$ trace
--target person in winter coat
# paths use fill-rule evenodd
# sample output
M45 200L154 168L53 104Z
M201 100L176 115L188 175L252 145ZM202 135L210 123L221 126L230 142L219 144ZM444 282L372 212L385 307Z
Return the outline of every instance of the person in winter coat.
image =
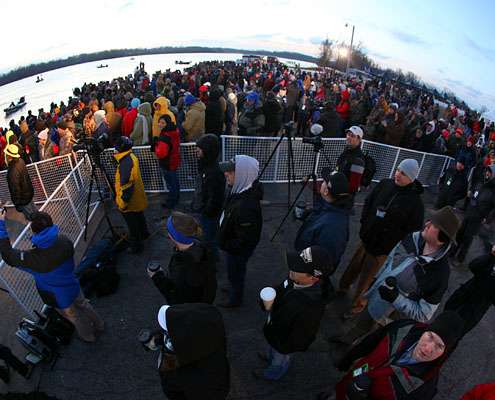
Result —
M222 133L224 128L225 114L220 98L222 97L222 92L218 88L214 88L210 93L208 104L205 111L205 133L211 133L215 134L219 137Z
M287 100L287 104L286 113L284 117L284 122L288 122L294 120L294 114L297 109L297 103L302 95L302 91L295 78L292 74L289 78L289 83L287 87L287 92L286 96Z
M347 145L343 152L338 158L336 166L336 170L343 173L346 177L349 183L349 191L353 198L359 190L362 182L362 178L365 171L366 162L364 155L361 150L361 142L364 134L361 128L357 126L351 126L346 133L346 141Z
M464 321L464 327L462 336L464 336L474 328L483 318L490 307L495 304L495 244L489 253L478 257L472 260L469 264L469 268L473 274L473 277L459 287L449 298L445 304L445 310L449 310L457 312Z
M461 228L459 230L457 238L457 246L453 252L455 259L457 265L463 263L473 240L481 228L482 224L491 223L495 217L495 165L492 165L485 169L485 181L481 181L470 190L469 202L465 213Z
M346 355L337 365L338 370L348 373L336 384L335 391L331 390L318 396L318 400L338 400L357 399L380 400L432 400L437 392L437 385L441 368L459 339L462 331L463 320L454 312L443 312L430 324L417 323L413 320L402 320L391 323L370 334L350 350Z
M195 219L189 215L174 211L167 221L168 238L172 241L174 248L166 273L163 269L155 272L148 269L148 273L155 285L164 296L170 305L184 303L205 303L212 304L215 298L217 285L215 260L211 249L200 238L202 234L201 228Z
M33 215L31 223L33 249L27 250L20 250L12 248L5 225L5 214L0 212L0 252L3 260L12 267L18 268L32 275L34 279L38 292L44 303L57 309L61 315L73 323L79 336L83 341L90 342L96 341L96 334L104 330L104 322L93 309L82 293L79 283L73 272L75 267L74 262L74 246L71 240L59 233L59 227L54 224L50 215L44 212L38 212Z
M154 137L151 149L155 154L158 159L160 168L168 189L168 194L166 202L162 204L163 208L174 209L179 201L180 195L180 186L177 174L177 170L180 165L180 134L175 124L167 114L160 116L158 123L161 129L161 133L158 137Z
M26 121L20 123L21 136L20 136L19 142L23 147L23 156L24 160L27 164L39 161L38 143L37 138L30 130Z
M134 125L130 137L133 142L133 146L139 146L149 144L151 140L152 136L152 127L151 106L149 102L144 102L138 106L138 112L137 116L134 121Z
M323 181L320 188L320 197L311 213L306 217L295 238L294 247L296 251L300 251L313 245L321 246L327 250L329 257L329 263L328 274L322 276L321 289L322 287L322 298L327 299L330 294L330 276L336 269L345 250L349 237L349 220L350 210L352 206L351 199L349 195L349 186L345 175L339 172L335 173L331 172L330 168L323 168L322 173Z
M199 139L205 132L205 112L206 108L204 103L192 95L188 93L185 97L184 103L187 108L185 119L182 125L185 132L186 141L195 141Z
M440 179L440 185L439 194L435 206L436 210L448 205L454 207L457 201L464 199L466 197L468 188L467 171L465 168L465 163L464 159L459 157L456 162L456 165L446 170Z
M404 136L405 136L406 128L403 114L398 111L393 114L393 120L389 122L387 120L384 130L384 143L394 146L399 146Z
M495 381L490 383L480 384L476 386L472 389L463 395L463 397L459 400L495 400Z
M225 132L226 135L237 135L237 122L238 118L237 101L237 96L232 92L228 94L227 99L225 122L226 127Z
M20 156L18 147L13 144L11 144L6 147L5 152L6 161L8 166L7 175L7 182L11 200L18 212L22 212L27 220L31 221L35 213L38 211L33 202L34 190L28 171L24 162Z
M344 122L338 113L336 112L335 107L330 101L325 106L325 108L321 114L317 122L323 127L323 132L322 130L321 136L327 138L341 138L345 136L344 131Z
M220 225L218 235L219 247L225 251L227 257L228 279L231 285L228 302L219 305L230 308L239 307L242 303L247 262L259 242L263 223L260 202L262 195L261 187L257 180L259 171L259 164L257 160L249 156L243 155L236 155L232 160L220 164L220 169L224 172L230 192L226 200L223 212L220 218Z
M471 136L467 138L466 144L459 149L457 158L461 158L464 160L465 168L469 172L477 163L478 156L474 147L474 138Z
M343 121L344 125L344 127L348 126L349 113L350 107L350 94L348 90L346 89L341 92L341 99L339 103L337 104L336 109L337 112L340 116Z
M290 252L286 253L287 266L289 270L289 275L287 279L276 287L276 296L274 302L268 310L269 316L263 328L264 335L268 345L268 352L258 353L261 359L269 364L266 368L252 371L255 377L271 381L278 380L285 375L289 368L291 359L294 353L306 351L315 339L325 310L325 306L321 299L319 285L321 276L328 275L332 268L329 255L323 246L311 246L299 252Z
M160 348L161 353L159 359L159 374L163 391L169 400L202 400L207 399L226 400L230 389L230 368L227 356L227 347L224 323L221 313L212 305L200 303L188 303L161 307L158 313L158 322L161 330L153 335L151 341L152 349Z
M132 152L132 141L125 136L121 136L115 147L117 153L114 155L117 165L115 176L115 183L116 203L129 229L129 234L130 248L132 253L142 253L144 246L142 242L149 237L144 211L147 206L147 198L144 189L144 185L141 176L138 159Z
M266 98L263 107L263 111L265 119L264 133L270 136L276 136L280 131L282 127L283 119L283 108L276 96L274 92L268 91L266 94Z
M131 101L131 109L127 112L123 118L122 125L122 134L125 136L130 137L134 129L136 120L138 115L138 109L141 103L140 98L133 98ZM151 131L151 126L149 128ZM150 114L151 117L151 111Z
M112 101L107 101L104 105L104 109L109 127L109 132L112 137L120 136L122 132L122 118L121 114L115 111L114 105Z
M172 111L169 110L169 101L166 97L160 96L153 102L154 114L153 113L152 131L152 137L156 137L160 136L161 130L158 123L159 119L162 115L168 115L173 123L175 124L176 122L175 116Z
M218 252L217 247L218 247L216 238L218 230L220 216L222 212L222 206L224 201L225 185L225 177L218 164L218 157L220 149L220 144L217 136L213 134L208 134L202 136L196 143L197 148L196 152L198 159L198 175L196 184L196 188L193 195L192 210L199 213L205 241L211 246L215 256Z
M259 133L263 131L265 124L265 117L263 113L262 105L261 101L257 92L251 91L246 97L246 101L242 112L239 118L239 128L242 134L249 136L255 136Z
M360 243L339 282L339 291L346 292L353 283L357 281L353 296L353 301L349 316L361 312L366 305L366 300L361 296L369 287L375 275L395 245L407 236L406 235L421 228L424 216L424 207L421 195L424 189L417 179L419 168L417 161L412 159L406 159L400 163L393 179L382 179L366 198L361 215Z
M109 131L109 127L104 110L99 110L94 113L93 117L95 122L95 129L93 133L93 139L100 140L105 137L108 137L110 142L113 144L115 144L120 136L120 133L115 134L114 136L110 136ZM62 151L62 143L60 143L61 149Z
M438 307L448 286L450 271L448 256L451 246L455 239L460 223L451 207L447 206L433 214L430 220L426 222L423 230L409 234L393 248L382 267L375 276L375 280L364 296L367 301L367 306L355 319L354 326L342 335L337 337L337 342L349 345L368 332L386 324L392 319L412 319L419 322L426 322L430 320Z

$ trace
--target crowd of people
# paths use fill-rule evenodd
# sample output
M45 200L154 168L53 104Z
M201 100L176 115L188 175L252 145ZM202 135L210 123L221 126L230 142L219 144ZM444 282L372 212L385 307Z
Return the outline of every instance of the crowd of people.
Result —
M36 212L31 195L16 201L29 185L25 163L69 153L76 137L115 147L115 202L128 226L131 253L141 254L149 234L144 212L148 205L138 159L133 153L134 145L150 145L169 189L164 207L167 211L167 234L175 249L167 268L148 268L148 274L166 301L157 314L160 329L142 342L149 348L160 351L159 372L164 392L169 399L226 399L230 388L229 363L223 319L216 306L236 310L243 304L247 265L259 242L263 228L262 207L263 188L258 180L260 169L257 159L242 154L219 164L220 135L279 135L285 122L296 121L295 135L304 136L317 130L324 137L345 137L347 145L334 170L324 167L313 206L299 216L303 221L286 256L287 278L263 294L259 305L268 314L263 330L268 350L258 355L265 368L252 370L255 378L276 382L286 374L296 353L307 351L316 338L326 306L337 296L349 295L353 302L340 318L350 321L346 330L328 339L335 366L345 374L336 386L316 395L318 399L433 399L443 364L462 342L462 338L478 324L495 300L495 246L491 246L491 224L495 202L494 128L475 113L437 104L429 93L380 79L365 81L331 72L292 71L279 62L256 62L246 65L229 62L203 62L183 71L158 72L149 77L142 64L133 75L75 89L67 104L52 104L49 111L12 121L2 141L12 201L32 224L34 250L12 250L2 214L0 218L0 251L5 262L33 274L42 298L73 323L82 340L94 342L105 325L86 300L72 274L74 265L69 243L46 213ZM372 182L372 164L361 151L362 139L452 156L457 163L443 174L434 213L426 221L422 185L418 178L420 167L416 159L403 159L392 177L383 179L367 193L360 218L359 243L335 290L331 282L350 241L349 222L357 192ZM180 188L176 172L180 165L180 142L197 142L198 174L190 214L178 211ZM449 296L442 311L452 265L461 266L475 236L482 232L486 251L468 263L474 276ZM216 270L221 250L224 255L229 286L217 288ZM466 398L487 399L488 384L466 394ZM458 205L466 211L462 223L454 208Z

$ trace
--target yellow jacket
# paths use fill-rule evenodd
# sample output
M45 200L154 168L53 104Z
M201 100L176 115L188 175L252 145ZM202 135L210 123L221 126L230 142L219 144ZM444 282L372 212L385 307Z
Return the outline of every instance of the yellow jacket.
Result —
M144 186L140 172L139 163L138 159L132 152L132 150L128 150L114 155L118 165L117 166L115 177L115 182L116 202L120 211L125 212L139 212L145 210L147 206L147 198L144 190Z
M168 100L164 97L160 95L153 103L153 110L154 110L152 126L152 136L154 137L159 136L161 131L158 125L158 121L161 115L168 114L173 122L176 123L176 119L174 114L168 108ZM155 104L160 104L160 109L158 110L155 109Z

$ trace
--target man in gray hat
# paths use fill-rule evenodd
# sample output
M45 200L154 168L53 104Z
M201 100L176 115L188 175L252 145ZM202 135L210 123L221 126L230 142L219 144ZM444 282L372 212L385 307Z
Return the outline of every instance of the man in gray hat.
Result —
M350 317L360 312L365 308L367 300L362 295L369 287L375 275L395 245L410 233L418 230L423 226L424 208L422 199L423 187L417 179L420 167L415 159L405 159L399 164L393 179L386 178L379 182L367 197L362 210L360 234L361 242L342 277L339 284L340 291L345 293L357 281L353 296L352 308L345 316Z
M384 326L392 320L403 319L410 319L420 322L428 322L436 311L447 288L450 272L448 253L455 239L460 223L451 207L447 206L434 213L424 226L423 230L409 234L393 248L376 276L373 284L363 296L368 300L366 308L357 317L353 327L344 334L330 339L335 342L350 345L357 339L380 326Z

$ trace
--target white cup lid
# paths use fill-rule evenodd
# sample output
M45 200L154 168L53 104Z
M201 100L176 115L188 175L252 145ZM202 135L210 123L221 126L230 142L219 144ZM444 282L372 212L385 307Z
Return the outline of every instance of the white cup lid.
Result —
M264 287L260 292L260 298L264 301L270 301L274 300L276 296L276 292L274 288L270 287Z

